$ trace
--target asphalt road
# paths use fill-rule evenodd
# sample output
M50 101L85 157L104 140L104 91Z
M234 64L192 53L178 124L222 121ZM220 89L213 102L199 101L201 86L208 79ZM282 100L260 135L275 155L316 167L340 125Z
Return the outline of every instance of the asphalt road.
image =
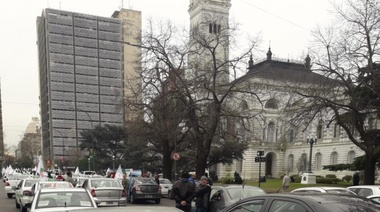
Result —
M0 211L3 212L20 212L20 209L16 209L15 205L15 201L14 197L11 199L8 198L4 188L5 184L1 178L0 187ZM158 205L165 206L174 206L175 205L174 200L169 199L165 197L161 199L161 203ZM148 205L152 206L157 205L152 201L144 201L146 202L141 202L135 205L141 206ZM130 204L132 203L127 203Z

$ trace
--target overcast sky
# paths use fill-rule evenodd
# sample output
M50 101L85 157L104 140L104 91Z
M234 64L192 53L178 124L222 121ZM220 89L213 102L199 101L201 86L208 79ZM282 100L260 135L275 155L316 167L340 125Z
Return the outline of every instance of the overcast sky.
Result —
M0 5L0 68L2 109L4 133L4 141L9 146L18 145L27 126L31 121L33 117L39 117L39 98L38 61L36 41L36 17L41 15L42 10L49 7L51 8L107 17L111 16L115 10L119 10L122 7L142 11L143 25L146 19L151 17L163 20L170 19L181 25L189 25L188 7L190 0L66 0L1 0ZM260 47L263 51L263 55L257 55L263 59L270 44L274 56L282 58L299 59L307 53L310 40L312 39L310 32L318 25L327 26L332 16L329 11L331 7L329 0L232 0L232 6L230 12L230 18L241 24L241 33L246 33L254 36L260 33L262 38L262 42Z

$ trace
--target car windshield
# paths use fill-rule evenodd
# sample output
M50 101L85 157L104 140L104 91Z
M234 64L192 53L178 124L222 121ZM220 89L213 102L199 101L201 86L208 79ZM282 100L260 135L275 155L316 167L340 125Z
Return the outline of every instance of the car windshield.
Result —
M171 181L167 179L161 179L159 180L160 184L171 184Z
M146 183L151 183L155 184L156 183L153 179L149 178L138 178L138 182L139 184Z
M41 182L40 185L41 188L71 188L73 187L71 183L67 182L58 182L50 181L48 182Z
M230 188L226 188L229 196L230 196L231 199L239 199L247 197L255 196L265 194L265 192L261 189L253 187L244 187L244 189L241 187L232 187Z
M326 207L331 209L331 211L335 211L350 212L354 211L357 212L377 212L379 211L379 207L374 204L371 200L361 199L363 198L358 198L354 196L344 195L317 195L313 196L310 196L310 197Z
M92 186L96 188L99 187L121 187L121 186L118 182L113 180L98 179L96 180L92 180L91 185L92 183Z
M57 192L48 192L40 193L36 203L36 208L44 208L65 207L94 207L92 203L91 199L87 193L85 192L60 191L55 191Z
M29 180L25 180L25 182L24 186L27 187L32 187L35 183L39 182L39 179L27 179Z

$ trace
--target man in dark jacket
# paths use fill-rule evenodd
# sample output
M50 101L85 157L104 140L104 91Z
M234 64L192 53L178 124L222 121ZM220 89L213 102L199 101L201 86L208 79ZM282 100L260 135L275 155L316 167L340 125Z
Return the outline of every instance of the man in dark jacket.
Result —
M195 192L195 186L193 183L189 182L189 176L187 172L185 172L181 175L181 179L175 182L172 188L172 198L175 200L176 204L176 208L177 208L186 212L191 212L191 201L193 200Z
M209 197L211 189L210 185L208 183L208 179L206 176L202 176L201 178L201 182L200 183L199 188L196 189L196 195L195 193L196 201L196 212L207 212L209 203Z

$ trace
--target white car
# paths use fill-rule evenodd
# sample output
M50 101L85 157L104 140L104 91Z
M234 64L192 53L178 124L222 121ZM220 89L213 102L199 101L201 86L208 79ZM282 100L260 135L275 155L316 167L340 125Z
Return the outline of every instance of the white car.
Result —
M36 192L35 196L32 203L27 203L26 206L29 210L29 212L47 212L73 210L77 210L93 208L98 208L94 200L88 191L82 188L58 188L54 189L42 188Z
M9 176L6 182L5 183L5 192L7 193L7 197L10 198L12 198L15 193L16 188L19 183L22 179L31 178L31 176L29 175L22 175L21 174L17 175Z
M74 187L70 182L64 181L41 181L34 184L31 189L32 195L34 196L36 192L42 188L48 188L53 189L60 188L58 189L67 188L74 188Z
M167 196L169 198L171 194L173 184L172 183L169 179L164 178L160 178L159 180L159 184L161 188L161 192L162 196Z
M21 208L21 210L22 212L26 212L28 210L25 207L26 204L31 202L33 198L33 197L31 189L34 184L40 181L40 179L38 178L28 178L20 181L20 182L15 189L15 204L16 208Z
M341 187L302 187L304 188L300 188L292 190L290 193L298 194L302 194L319 193L325 193L338 194L342 194L357 195L356 193L347 188Z
M351 186L347 188L354 192L359 196L366 197L374 195L380 195L380 185L359 185L355 186Z

